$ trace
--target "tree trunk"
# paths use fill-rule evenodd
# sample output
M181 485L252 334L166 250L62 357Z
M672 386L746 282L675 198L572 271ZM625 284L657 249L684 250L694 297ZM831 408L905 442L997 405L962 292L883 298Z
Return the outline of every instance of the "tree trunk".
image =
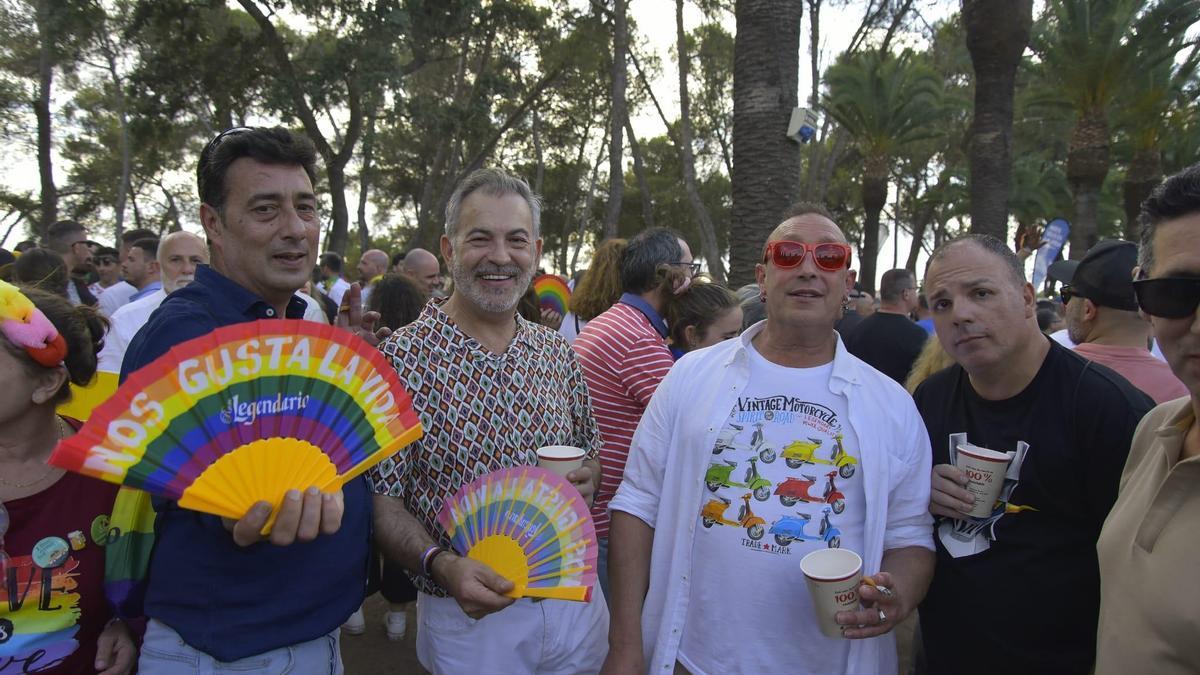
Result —
M295 115L302 123L305 133L313 142L326 165L332 208L332 226L324 249L344 256L348 237L349 212L345 192L345 167L352 157L362 131L362 92L355 72L351 71L346 74L347 89L344 101L349 115L340 149L333 149L319 125L316 116L304 93L305 89L296 74L283 38L254 0L237 0L243 9L256 21L280 78L291 95ZM423 55L418 55L414 60L399 69L401 75L413 72L421 66Z
M577 241L571 259L569 270L569 276L573 277L577 269L579 255L584 241L590 203L593 196L599 173L599 168L603 161L603 151L601 151L592 168L588 189L581 199L577 231ZM606 138L602 146L607 144L608 139Z
M876 287L876 261L879 251L879 236L880 214L885 204L887 195L888 158L884 156L866 157L864 164L861 192L865 215L863 237L863 245L860 258L858 280L864 290L874 294Z
M1099 196L1109 168L1110 158L1110 130L1104 111L1098 107L1082 112L1077 121L1068 145L1067 160L1067 178L1072 192L1076 218L1071 224L1070 239L1070 260L1081 259L1089 248L1098 241L1098 224L1097 219Z
M52 56L54 37L51 33L51 0L38 0L36 12L39 46L39 58L38 67L39 77L38 96L33 106L37 123L37 151L41 188L41 218L34 239L44 239L50 226L58 219L57 205L58 195L53 176L52 155L52 123L50 106L54 66Z
M708 265L709 274L719 283L725 284L726 272L716 237L715 227L698 190L695 171L695 164L692 146L692 131L690 115L690 98L688 88L688 75L690 63L690 55L688 51L683 19L683 8L684 0L676 0L677 55L678 59L679 90L681 111L679 148L683 178L687 195L698 220L698 228L701 238L701 248Z
M1138 242L1141 229L1138 221L1141 205L1162 179L1162 170L1161 151L1155 146L1136 150L1128 169L1123 185L1123 197L1125 216L1124 238L1129 241Z
M623 132L627 115L626 94L627 75L626 70L627 34L626 23L626 0L614 0L613 25L614 29L613 39L611 85L611 108L609 138L609 189L604 224L604 238L612 238L616 236L624 186L623 149Z
M372 164L375 135L376 111L373 106L367 113L362 152L362 165L359 178L359 189L357 209L357 224L360 253L369 250L371 246L369 229L366 217L366 209L373 169Z
M730 286L737 287L753 281L755 265L759 262L763 243L780 221L781 212L798 197L799 155L796 144L785 136L791 112L797 103L800 22L803 10L802 0L736 0L735 11L733 157Z
M926 190L924 203L915 209L912 226L912 239L905 267L916 275L918 272L916 268L918 259L923 247L924 237L930 223L933 219L939 202L949 180L950 170L944 169L940 172L937 184L932 189Z
M120 241L123 231L123 225L127 196L130 187L131 165L131 152L126 98L116 59L116 49L109 38L108 30L102 30L100 38L113 88L119 127L119 148L121 163L121 169L114 207L114 231L115 241Z
M532 187L535 194L541 195L543 187L545 171L545 164L543 146L541 137L540 120L540 116L536 107L531 112L532 140L533 138L536 165L534 183Z
M1009 198L1012 157L1013 102L1016 70L1029 39L1032 22L1032 0L1016 0L1012 2L996 2L992 0L962 0L962 19L975 73L975 100L973 125L968 133L969 181L971 232L989 234L1003 241L1007 239Z
M637 180L642 203L641 207L643 220L643 228L654 228L653 203L652 196L648 182L639 143L627 115L625 130L628 136L635 176Z
M437 239L438 224L442 218L442 214L435 213L436 207L434 199L439 180L448 180L448 177L443 178L454 138L458 136L458 115L441 129L442 136L439 140L422 189L418 204L418 220L415 241L422 245L426 242ZM451 95L451 106L457 109L462 105L463 98L466 94L466 75L468 60L469 42L465 40L462 45Z

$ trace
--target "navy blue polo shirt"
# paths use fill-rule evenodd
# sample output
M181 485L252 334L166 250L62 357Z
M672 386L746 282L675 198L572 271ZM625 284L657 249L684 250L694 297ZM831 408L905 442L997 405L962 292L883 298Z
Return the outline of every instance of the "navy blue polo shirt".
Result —
M338 628L363 602L371 532L371 502L365 478L359 476L344 487L345 514L338 533L282 548L263 541L245 548L237 545L218 517L179 508L175 503L156 499L155 546L150 564L145 604L147 615L173 628L189 645L223 661L232 661L318 638ZM207 266L199 266L194 282L168 296L130 343L122 367L121 379L159 357L174 346L227 325L277 317L277 311L261 298ZM302 318L306 303L294 295L286 310L287 318Z

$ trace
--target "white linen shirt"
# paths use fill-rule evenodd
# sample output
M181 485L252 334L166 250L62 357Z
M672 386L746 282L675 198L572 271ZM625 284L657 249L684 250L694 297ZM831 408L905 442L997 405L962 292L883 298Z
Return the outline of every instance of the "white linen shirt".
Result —
M130 343L137 333L147 322L151 315L168 295L160 288L145 297L118 307L110 319L110 327L105 336L102 349L98 356L97 371L120 374L123 359Z
M637 517L654 529L648 593L642 610L642 632L648 672L669 675L674 669L682 630L686 621L693 542L705 471L720 428L749 380L749 356L745 345L766 325L764 320L747 329L740 338L684 355L659 386L635 432L623 480L609 508ZM929 513L931 455L928 434L911 397L900 385L850 354L838 337L829 386L830 393L846 397L849 423L858 438L866 504L862 555L865 575L878 572L884 551L914 546L933 550L932 519ZM869 675L897 670L894 633L851 641L846 673ZM805 583L797 566L796 584Z

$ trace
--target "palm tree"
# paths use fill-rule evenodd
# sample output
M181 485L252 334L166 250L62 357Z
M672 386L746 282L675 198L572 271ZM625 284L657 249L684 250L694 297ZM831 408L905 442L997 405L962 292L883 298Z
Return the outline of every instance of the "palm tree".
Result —
M1110 121L1115 104L1123 103L1131 85L1164 62L1170 62L1180 49L1181 39L1200 18L1200 0L1049 0L1043 19L1036 28L1031 43L1040 60L1040 75L1048 92L1068 103L1076 120L1068 143L1066 176L1072 192L1075 210L1070 239L1070 258L1079 259L1097 240L1099 197L1111 164L1112 131Z
M975 93L974 119L968 137L971 231L990 234L1003 241L1007 236L1009 187L1011 174L1014 95L1017 68L1029 39L1032 22L1032 0L1018 0L1014 2L997 2L993 0L962 0L962 22L966 30L966 42L970 51L975 77Z
M850 134L862 159L861 194L865 217L863 243L861 251L860 280L864 288L873 293L875 289L875 259L878 251L880 214L887 198L889 177L894 154L909 143L936 136L938 132L937 118L941 103L942 81L924 61L909 50L897 55L876 50L867 50L844 57L827 71L825 79L829 90L823 101L824 110Z
M731 267L729 282L734 287L753 281L755 265L760 259L763 244L789 203L795 200L799 190L799 147L785 136L790 115L798 100L800 22L803 15L803 0L737 0L735 6L736 36L734 45L732 206Z
M1126 139L1128 161L1122 187L1125 217L1124 235L1127 240L1136 241L1139 235L1138 218L1141 204L1163 177L1162 151L1165 138L1174 144L1175 138L1169 125L1172 114L1194 96L1185 86L1189 78L1196 73L1200 58L1197 48L1193 48L1187 58L1177 64L1172 61L1163 61L1131 83L1130 91L1117 115L1116 123Z

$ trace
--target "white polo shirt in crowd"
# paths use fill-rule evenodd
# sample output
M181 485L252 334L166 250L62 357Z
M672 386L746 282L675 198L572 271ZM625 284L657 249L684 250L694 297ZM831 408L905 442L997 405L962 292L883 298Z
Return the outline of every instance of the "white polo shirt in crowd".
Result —
M672 674L688 616L698 507L707 494L705 479L719 435L732 410L749 385L752 359L746 345L765 327L765 320L749 328L740 338L684 355L659 386L634 435L623 482L609 506L645 521L654 531L649 586L642 614L643 643L649 673ZM885 551L915 546L933 550L932 521L929 511L931 456L928 434L911 398L901 386L848 353L839 337L828 382L829 393L844 399L846 406L844 423L855 434L864 504L860 554L867 574L878 572ZM894 634L890 633L876 638L849 641L845 673L868 675L897 670ZM802 672L803 664L779 663L779 672ZM795 582L802 593L804 582L797 561Z
M168 295L161 288L142 298L119 307L110 317L110 327L105 336L102 350L98 356L97 370L101 372L120 373L125 352L136 333L145 325L151 315Z
M101 313L107 317L112 318L117 310L129 303L131 297L138 292L137 288L127 282L122 280L112 286L108 287L98 299L98 307Z

